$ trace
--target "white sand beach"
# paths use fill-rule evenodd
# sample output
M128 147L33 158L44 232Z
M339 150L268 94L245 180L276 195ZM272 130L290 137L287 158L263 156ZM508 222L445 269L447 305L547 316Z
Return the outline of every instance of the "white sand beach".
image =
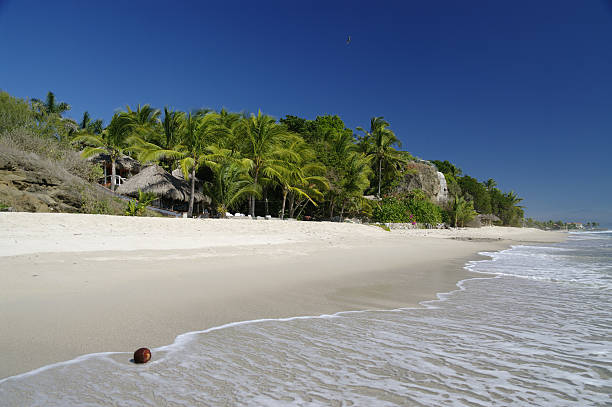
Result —
M88 353L108 351L132 351L141 346L154 347L171 343L181 333L208 328L230 322L262 318L320 314L362 309L388 309L416 305L440 292L452 290L457 282L470 274L461 267L481 251L499 250L525 242L552 242L564 240L567 234L526 229L492 227L456 230L395 230L388 232L374 226L343 223L280 221L254 221L246 219L208 220L118 217L99 215L24 213L0 213L0 323L4 330L0 338L0 379Z

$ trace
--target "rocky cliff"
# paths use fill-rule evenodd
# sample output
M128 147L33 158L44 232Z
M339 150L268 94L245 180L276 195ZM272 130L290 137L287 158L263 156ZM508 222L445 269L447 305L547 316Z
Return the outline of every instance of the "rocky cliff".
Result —
M437 169L433 164L423 161L419 162L412 162L407 165L407 170L403 179L396 188L394 192L399 193L405 193L415 189L422 189L428 197L435 203L442 205L448 201L448 192L445 178L443 174L437 171Z
M68 172L59 164L51 160L40 157L33 153L29 153L10 148L6 145L0 145L0 204L10 207L16 211L41 212L71 212L122 213L124 205L115 202L96 186Z

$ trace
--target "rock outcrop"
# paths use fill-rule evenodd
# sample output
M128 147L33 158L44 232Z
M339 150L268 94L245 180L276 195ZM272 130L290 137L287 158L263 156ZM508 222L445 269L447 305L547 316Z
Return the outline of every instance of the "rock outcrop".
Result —
M419 162L412 162L407 165L407 171L403 179L393 192L400 193L406 193L412 190L417 189L423 190L428 197L435 203L442 205L448 201L448 191L444 175L438 171L434 165L425 161Z
M93 185L82 179L69 173L57 163L34 154L8 148L4 145L0 152L0 203L11 208L16 211L37 212L81 212L90 204L96 205L101 199L105 200L105 209L115 209L112 200L107 197Z

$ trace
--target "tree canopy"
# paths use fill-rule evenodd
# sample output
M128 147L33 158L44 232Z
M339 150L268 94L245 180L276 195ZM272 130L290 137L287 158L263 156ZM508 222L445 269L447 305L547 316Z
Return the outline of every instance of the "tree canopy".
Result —
M497 215L505 225L520 225L523 219L522 199L513 192L502 192L492 178L480 182L447 160L431 161L445 177L451 200L441 207L412 193L406 196L397 196L396 189L413 157L410 153L401 150L400 138L382 116L372 116L367 130L358 126L355 134L338 115L321 115L311 120L290 114L278 120L261 112L250 114L222 109L218 112L207 109L185 112L139 104L115 113L107 126L86 111L78 122L63 116L71 109L68 103L58 101L51 91L44 100L22 100L0 91L0 135L19 129L27 129L40 136L70 143L87 157L103 152L109 155L112 163L111 188L116 186L115 162L124 153L144 164L155 163L170 171L180 168L185 179L191 183L189 214L193 213L193 198L196 187L203 188L211 197L219 216L231 209L246 210L252 217L258 214L325 219L349 216L370 217L377 213L394 218L415 217L430 225L443 215L450 223L459 224L475 210L480 213ZM372 201L365 198L372 194L397 200ZM399 208L410 213L388 215ZM385 204L394 209L373 211Z

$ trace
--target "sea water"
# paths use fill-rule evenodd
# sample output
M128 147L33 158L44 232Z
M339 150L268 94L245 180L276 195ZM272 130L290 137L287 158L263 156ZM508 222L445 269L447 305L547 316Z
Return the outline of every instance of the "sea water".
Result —
M612 403L612 233L571 233L567 242L544 246L518 246L496 253L486 253L491 259L471 262L465 267L483 276L460 282L458 290L423 304L424 308L340 313L336 315L253 321L180 335L174 344L153 350L153 360L145 365L134 365L126 353L97 354L45 367L29 373L0 381L0 405L15 406L143 406L223 406L244 405L267 406L442 406L604 406Z

